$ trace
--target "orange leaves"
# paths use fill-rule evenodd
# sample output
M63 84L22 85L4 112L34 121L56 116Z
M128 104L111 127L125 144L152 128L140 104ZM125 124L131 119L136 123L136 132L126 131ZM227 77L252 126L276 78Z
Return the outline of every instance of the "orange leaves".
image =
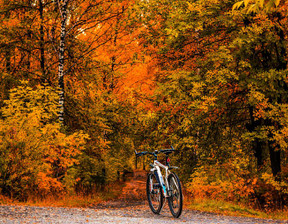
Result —
M44 151L44 161L50 164L55 164L55 162L59 163L57 168L66 170L73 165L78 162L76 158L80 155L82 150L84 150L84 144L88 139L88 135L81 132L76 132L70 135L67 135L63 133L59 132L60 126L55 124L51 125L47 125L45 128L45 141L41 144L47 145L47 151Z
M39 194L44 195L46 195L53 192L53 193L60 192L64 190L64 187L62 183L56 179L51 177L51 173L48 173L47 170L44 174L44 172L40 172L37 174L36 184L38 188L37 190Z
M4 20L2 24L4 26L7 28L11 29L13 26L18 26L20 22L20 20L16 17L13 18L9 20Z
M254 116L255 120L257 120L261 118L265 118L266 116L266 110L268 107L268 100L267 100L263 102L259 102L255 107Z

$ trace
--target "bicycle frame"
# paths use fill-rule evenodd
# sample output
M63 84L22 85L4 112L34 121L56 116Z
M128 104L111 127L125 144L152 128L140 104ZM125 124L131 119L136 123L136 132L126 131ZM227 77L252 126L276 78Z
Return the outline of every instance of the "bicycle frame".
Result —
M169 197L170 196L168 192L170 192L168 181L168 175L170 174L169 167L164 165L157 160L154 160L153 166L154 166L150 171L155 173L157 179L161 186L163 190L163 193L165 197ZM164 183L163 176L159 167L163 168L165 171L165 181ZM167 190L166 188L167 186Z

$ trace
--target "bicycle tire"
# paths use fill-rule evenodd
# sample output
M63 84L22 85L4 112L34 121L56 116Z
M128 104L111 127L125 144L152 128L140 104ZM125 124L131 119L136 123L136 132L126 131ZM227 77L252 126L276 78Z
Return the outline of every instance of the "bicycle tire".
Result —
M183 197L182 190L179 178L178 177L175 173L170 173L168 176L168 182L169 186L170 194L168 198L168 204L172 215L176 218L177 218L181 215L183 206Z
M164 198L160 184L157 180L156 175L152 173L149 173L147 177L146 188L147 197L150 209L155 214L160 214L163 204L163 198Z

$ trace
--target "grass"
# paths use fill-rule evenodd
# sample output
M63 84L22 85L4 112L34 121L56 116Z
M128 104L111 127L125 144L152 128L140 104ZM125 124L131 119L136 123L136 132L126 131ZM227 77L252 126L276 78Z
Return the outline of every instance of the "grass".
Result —
M1 195L0 196L0 205L7 204L13 204L14 202L15 201L5 196Z
M288 218L288 211L286 210L280 210L268 211L268 212L255 209L252 208L246 205L233 203L231 202L226 202L221 200L203 199L196 199L194 200L188 200L186 204L186 206L190 209L206 212L210 212L224 215L235 216L252 217L256 218L273 219L287 220Z
M0 205L20 205L37 206L41 206L64 207L89 207L94 206L100 203L118 198L122 191L123 184L115 184L114 182L113 186L105 186L109 191L104 189L103 191L96 191L93 193L88 195L78 194L70 194L72 195L67 194L62 196L55 196L51 195L44 198L34 197L29 198L26 202L22 202L0 195Z

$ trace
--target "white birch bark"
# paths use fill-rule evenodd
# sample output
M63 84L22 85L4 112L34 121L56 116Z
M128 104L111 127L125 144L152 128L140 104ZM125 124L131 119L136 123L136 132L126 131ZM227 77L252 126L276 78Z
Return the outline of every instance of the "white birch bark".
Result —
M59 56L58 76L59 94L59 113L58 115L60 123L62 126L64 123L64 104L65 100L64 96L65 96L64 76L64 61L65 45L66 31L67 13L67 9L68 1L70 0L58 0L58 4L60 9L61 17L61 30L60 37Z

